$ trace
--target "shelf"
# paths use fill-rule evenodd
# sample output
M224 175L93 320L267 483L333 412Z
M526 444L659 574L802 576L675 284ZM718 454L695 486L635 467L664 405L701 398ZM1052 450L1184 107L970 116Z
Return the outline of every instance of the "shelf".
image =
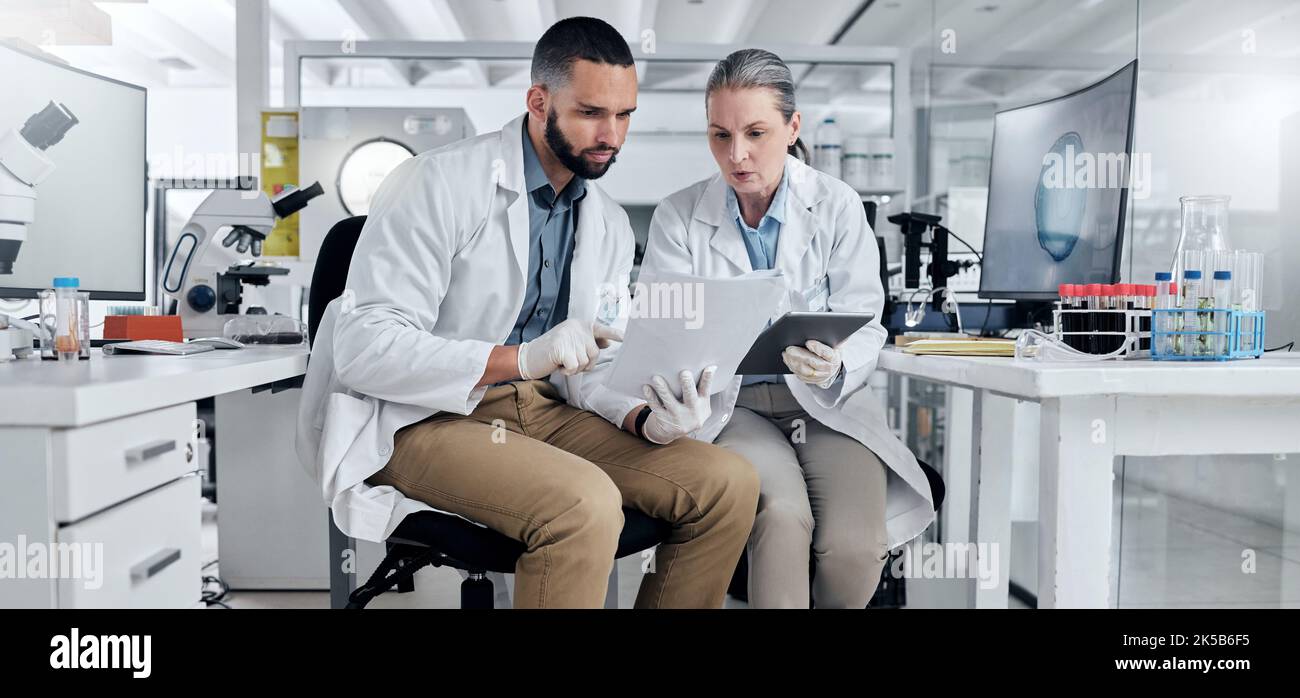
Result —
M882 188L880 189L874 189L858 190L859 195L863 200L886 196L893 197L901 194L905 191L900 188Z

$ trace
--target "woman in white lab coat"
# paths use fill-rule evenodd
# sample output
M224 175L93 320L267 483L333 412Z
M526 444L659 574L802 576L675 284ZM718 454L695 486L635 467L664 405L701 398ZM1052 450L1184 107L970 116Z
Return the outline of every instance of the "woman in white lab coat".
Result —
M669 196L654 212L641 279L666 271L729 278L761 268L781 270L787 283L787 299L777 314L790 310L874 312L878 317L835 348L815 342L786 348L782 356L792 374L736 377L728 388L712 397L712 416L695 436L745 454L759 472L762 487L757 518L749 542L749 600L761 607L849 607L864 608L875 589L888 551L918 535L934 518L930 486L914 457L888 428L880 402L866 385L887 335L879 320L883 304L876 243L859 195L845 183L810 168L793 154L802 146L791 71L775 54L750 48L733 53L716 65L706 88L709 145L720 172ZM810 587L809 561L816 571Z

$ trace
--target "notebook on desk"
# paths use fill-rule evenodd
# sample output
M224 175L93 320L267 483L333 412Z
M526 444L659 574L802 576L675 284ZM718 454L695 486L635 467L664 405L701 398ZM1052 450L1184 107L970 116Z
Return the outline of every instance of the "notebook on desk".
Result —
M905 342L901 341L897 343L905 353L921 355L981 356L1000 356L1011 357L1015 355L1015 340L970 337L972 338L963 338L913 339Z

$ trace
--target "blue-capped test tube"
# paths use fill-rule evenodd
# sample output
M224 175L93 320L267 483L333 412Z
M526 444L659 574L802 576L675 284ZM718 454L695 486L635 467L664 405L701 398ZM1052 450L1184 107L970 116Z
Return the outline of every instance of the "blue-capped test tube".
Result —
M1232 275L1230 270L1216 270L1213 274L1213 299L1212 306L1218 310L1214 313L1214 326L1215 332L1214 353L1218 355L1227 355L1231 347L1230 334L1231 328L1230 310L1232 303Z

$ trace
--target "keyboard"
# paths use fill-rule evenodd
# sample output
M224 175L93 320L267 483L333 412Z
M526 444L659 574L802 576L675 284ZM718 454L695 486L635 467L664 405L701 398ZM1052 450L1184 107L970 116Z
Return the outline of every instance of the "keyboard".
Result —
M129 354L189 355L215 350L211 344L198 344L159 340L138 340L111 344L106 344L103 348L104 354Z

